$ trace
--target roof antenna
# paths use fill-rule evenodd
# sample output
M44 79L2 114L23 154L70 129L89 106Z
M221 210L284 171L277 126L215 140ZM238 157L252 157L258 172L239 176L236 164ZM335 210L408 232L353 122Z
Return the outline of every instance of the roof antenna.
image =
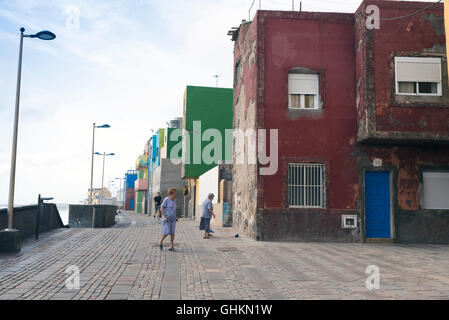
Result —
M302 12L302 1L300 1L300 12Z
M216 86L218 89L218 80L220 76L221 75L214 75L214 76L216 79Z

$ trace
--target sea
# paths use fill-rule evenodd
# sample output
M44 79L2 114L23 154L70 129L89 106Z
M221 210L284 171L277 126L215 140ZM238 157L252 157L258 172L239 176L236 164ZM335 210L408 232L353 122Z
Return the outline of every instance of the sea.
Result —
M62 221L64 225L68 225L69 219L69 205L71 204L56 204L57 207ZM34 204L16 204L13 206L18 207L30 205L36 205L36 203L32 203ZM0 209L3 209L8 207L8 205L6 204L0 204Z

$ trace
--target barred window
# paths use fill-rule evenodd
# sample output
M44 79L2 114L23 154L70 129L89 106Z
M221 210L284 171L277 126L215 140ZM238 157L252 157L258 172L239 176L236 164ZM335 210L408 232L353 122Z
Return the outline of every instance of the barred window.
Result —
M289 164L289 173L288 171L289 179L288 185L289 199L289 207L301 207L324 208L324 165L320 164Z

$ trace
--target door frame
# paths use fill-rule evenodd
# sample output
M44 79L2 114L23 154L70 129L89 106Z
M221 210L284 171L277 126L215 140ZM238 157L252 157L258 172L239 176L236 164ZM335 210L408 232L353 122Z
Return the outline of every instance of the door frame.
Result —
M395 208L394 204L396 200L397 191L394 182L396 179L397 173L395 168L385 166L380 168L370 166L362 169L362 193L361 197L362 201L362 224L363 242L382 242L395 241L396 236L395 223ZM390 238L383 239L381 238L378 239L374 238L367 238L366 233L367 224L366 223L366 172L385 172L389 173L389 192L390 200L389 198L390 210Z

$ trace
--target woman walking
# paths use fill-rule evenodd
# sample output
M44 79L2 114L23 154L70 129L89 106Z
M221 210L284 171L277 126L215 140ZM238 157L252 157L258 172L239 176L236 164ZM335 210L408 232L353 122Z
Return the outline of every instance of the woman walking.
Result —
M199 229L205 231L203 239L208 239L210 236L210 222L212 217L216 218L215 217L215 215L213 211L213 204L212 202L214 198L214 194L210 193L208 196L208 198L203 201L202 205L202 209L200 225Z
M176 226L176 203L175 201L177 190L173 188L168 190L168 197L166 197L162 203L161 208L161 212L163 217L162 222L162 230L163 236L159 244L160 249L163 250L163 242L166 237L170 235L170 246L169 250L174 252L174 242Z

